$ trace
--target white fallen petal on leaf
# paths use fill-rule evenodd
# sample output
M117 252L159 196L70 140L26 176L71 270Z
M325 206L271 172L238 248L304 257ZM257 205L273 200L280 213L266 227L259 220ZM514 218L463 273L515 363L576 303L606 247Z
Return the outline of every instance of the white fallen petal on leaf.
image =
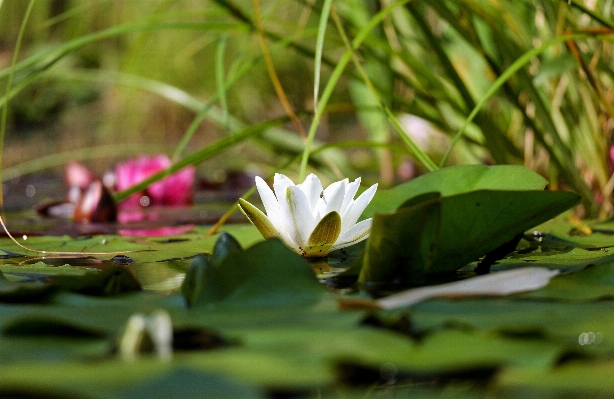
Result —
M266 215L245 200L240 200L240 209L259 230L265 238L278 237L289 247L301 255L307 257L323 257L332 251L352 245L368 238L371 223L371 219L356 223L376 191L377 184L373 185L354 201L360 182L360 177L351 183L346 179L333 183L324 190L318 177L310 173L303 183L295 185L286 175L276 174L274 178L273 190L260 178L256 177L256 184L266 211ZM319 223L328 217L324 224Z
M438 297L503 296L537 290L546 286L553 277L557 275L560 271L539 267L525 267L506 271L496 272L471 278L465 280L434 286L423 287L412 289L377 300L377 306L383 309L390 309L410 306L427 299Z

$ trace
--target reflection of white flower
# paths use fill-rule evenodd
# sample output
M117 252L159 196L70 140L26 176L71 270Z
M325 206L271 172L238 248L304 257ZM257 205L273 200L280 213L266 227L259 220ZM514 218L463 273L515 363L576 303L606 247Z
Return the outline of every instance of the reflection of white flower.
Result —
M247 201L240 199L241 210L256 227L265 238L278 237L289 247L304 257L323 257L332 251L352 245L368 238L372 220L370 218L356 223L376 191L377 183L370 187L354 201L354 197L360 184L360 177L351 183L346 179L333 183L324 190L318 177L313 174L309 175L302 184L295 185L287 176L276 173L272 191L263 179L256 177L256 184L266 211L266 215Z

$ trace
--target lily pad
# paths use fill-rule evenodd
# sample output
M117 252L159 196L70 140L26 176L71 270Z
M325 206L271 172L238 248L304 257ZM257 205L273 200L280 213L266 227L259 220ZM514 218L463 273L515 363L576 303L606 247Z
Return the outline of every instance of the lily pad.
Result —
M569 192L537 191L489 191L483 190L444 197L427 194L420 195L421 203L413 199L407 200L409 205L394 212L374 214L371 235L367 243L359 282L382 282L399 281L404 284L414 285L423 282L425 275L454 271L502 246L527 230L555 216L579 202L580 196Z
M614 253L604 250L586 250L569 246L564 248L554 249L549 249L545 251L534 251L527 253L516 253L509 256L508 258L499 260L492 270L499 271L528 266L543 267L560 270L565 273L569 272L582 270L588 266L609 264L614 262Z
M301 257L289 249L278 239L273 238L257 244L243 251L231 252L223 260L219 266L213 268L199 295L194 300L194 306L208 304L222 304L236 306L282 306L315 304L327 294L326 290L316 279L308 263Z
M611 397L614 392L614 381L611 377L614 372L614 362L610 360L592 362L585 362L575 361L550 370L542 370L514 368L503 370L496 380L496 391L502 394L511 397L530 391L540 398L585 397L602 398Z
M539 298L558 299L567 301L574 300L583 300L614 299L614 260L610 259L610 263L599 265L591 265L580 271L559 276L553 279L549 285L541 290L525 294L526 297Z
M411 197L415 197L423 194L437 192L444 197L475 191L488 190L541 190L546 186L547 182L543 177L529 169L518 165L497 165L493 166L479 165L462 165L448 167L420 176L408 182L399 185L387 190L378 190L372 200L363 213L363 218L371 217L374 212L390 212L395 210Z

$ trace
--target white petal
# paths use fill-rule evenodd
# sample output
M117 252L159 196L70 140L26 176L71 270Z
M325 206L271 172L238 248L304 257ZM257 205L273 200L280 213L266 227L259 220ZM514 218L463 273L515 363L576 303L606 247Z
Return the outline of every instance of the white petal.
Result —
M345 213L341 214L342 220L342 236L345 231L352 228L363 212L364 210L372 199L375 193L377 188L377 184L375 184L370 187L357 198L349 209L347 209Z
M341 234L337 240L337 242L332 246L331 251L353 245L368 238L369 237L372 220L373 219L369 218L360 222L352 227L347 231Z
M360 176L353 182L346 185L345 191L345 195L342 207L341 206L340 213L341 215L345 214L349 208L354 202L354 197L359 187L361 180Z
M333 183L326 188L323 193L322 198L319 199L318 204L316 208L317 212L316 214L319 219L332 211L340 212L340 209L342 205L345 194L345 188L348 183L348 179L344 179L344 180Z
M322 185L319 178L314 174L309 174L303 183L297 185L303 192L306 196L308 201L310 211L315 214L315 209L321 194L323 190Z
M281 239L284 244L295 252L300 255L304 254L299 250L299 244L298 244L284 231L280 233L279 238Z
M291 179L284 175L276 173L274 179L273 188L278 201L279 202L283 201L285 197L285 188L291 186L295 186Z
M257 188L262 202L264 206L267 216L273 225L274 225L278 228L280 227L279 220L279 207L278 202L273 192L265 181L259 177L255 178Z
M298 250L298 244L295 226L293 222L293 218L290 207L288 205L285 192L281 192L276 190L278 196L279 212L279 225L280 235L284 235L288 241L287 244L292 247ZM284 191L288 191L289 189L287 186Z
M285 200L280 200L280 207L288 235L296 244L300 249L305 247L312 231L317 223L316 219L312 215L308 207L307 196L296 186L286 187Z

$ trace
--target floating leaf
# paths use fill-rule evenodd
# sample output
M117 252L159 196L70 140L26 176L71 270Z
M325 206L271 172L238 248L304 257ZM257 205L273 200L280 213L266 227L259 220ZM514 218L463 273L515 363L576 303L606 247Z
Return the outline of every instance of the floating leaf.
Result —
M39 302L46 299L50 294L54 292L54 288L51 284L39 281L23 282L17 282L11 281L4 279L6 280L0 280L0 303L20 303Z
M574 353L610 355L614 349L614 337L607 332L614 330L614 321L612 317L612 305L611 301L582 302L531 300L530 299L510 298L467 299L459 300L432 299L414 305L411 309L411 319L416 332L422 332L454 326L465 329L474 329L505 333L514 336L524 336L528 339L545 339L563 344ZM599 345L589 345L583 346L579 344L579 336L584 332L602 332L603 338Z
M130 257L136 263L161 261L166 259L189 258L199 254L212 252L214 244L223 233L212 236L206 235L210 227L195 227L193 231L180 236L174 236L171 243L163 241L156 237L125 237L109 234L86 237L73 238L66 236L29 236L27 242L30 247L41 250L59 252L86 252L106 252L118 254L123 254L129 251L144 251L128 253ZM224 231L231 234L243 247L247 247L263 240L262 236L254 226L250 224L225 225ZM9 240L5 239L1 241L5 252L9 250L16 256L23 256L27 253ZM109 259L112 255L96 257Z
M410 205L394 212L374 215L371 236L367 244L359 282L388 282L399 280L406 285L420 283L429 274L454 271L502 246L527 230L553 217L577 203L581 197L569 192L541 191L475 191L446 197L430 195L420 195L426 201L417 203L412 199L408 200Z
M214 246L213 252L211 256L199 255L192 261L187 271L180 290L186 299L188 306L192 306L200 295L208 280L214 272L212 269L219 268L223 261L230 255L242 252L241 246L236 239L227 233L222 233L219 237Z
M505 259L499 260L492 270L505 270L515 268L528 266L543 267L559 270L565 272L578 271L592 265L604 265L614 262L614 253L598 250L586 250L567 246L567 247L555 249L551 248L533 251L528 253L516 253Z
M205 397L224 399L234 399L238 398L251 399L263 399L267 397L262 390L212 373L207 373L187 368L178 368L165 374L144 380L119 390L114 396L119 399L150 398L166 398L199 399Z
M610 259L610 263L599 265L589 265L584 270L559 276L550 283L552 284L542 290L527 294L526 297L571 300L583 300L610 299L614 298L614 264Z
M594 362L584 362L576 361L551 369L539 369L521 368L504 370L496 379L497 391L501 393L509 393L511 397L520 392L531 392L538 397L544 398L585 397L603 398L610 397L614 391L614 381L611 377L614 372L614 361L609 360Z
M213 268L211 274L194 303L199 304L218 303L231 304L235 306L258 306L303 305L316 303L326 293L326 289L318 283L308 263L301 257L289 249L278 239L274 238L257 244L243 251L229 254L218 267Z
M84 338L101 338L106 335L96 330L87 329L79 326L72 325L63 320L46 317L31 317L33 316L14 320L3 327L2 333L7 336L22 336L55 337L67 339Z
M226 257L232 254L239 253L243 250L240 243L231 235L225 232L220 234L218 239L216 240L211 256L211 261L216 267L220 265Z
M56 276L52 283L58 289L70 291L87 295L100 296L104 296L115 295L142 290L140 284L130 272L125 267L116 266L107 268L97 273L88 273L83 276Z
M479 165L463 165L443 168L418 177L410 181L387 190L378 190L373 199L363 213L363 218L371 217L374 212L390 212L395 210L410 198L424 194L436 192L445 197L474 191L489 190L541 190L546 186L547 182L543 177L531 170L522 166L514 165L497 165L493 166Z

